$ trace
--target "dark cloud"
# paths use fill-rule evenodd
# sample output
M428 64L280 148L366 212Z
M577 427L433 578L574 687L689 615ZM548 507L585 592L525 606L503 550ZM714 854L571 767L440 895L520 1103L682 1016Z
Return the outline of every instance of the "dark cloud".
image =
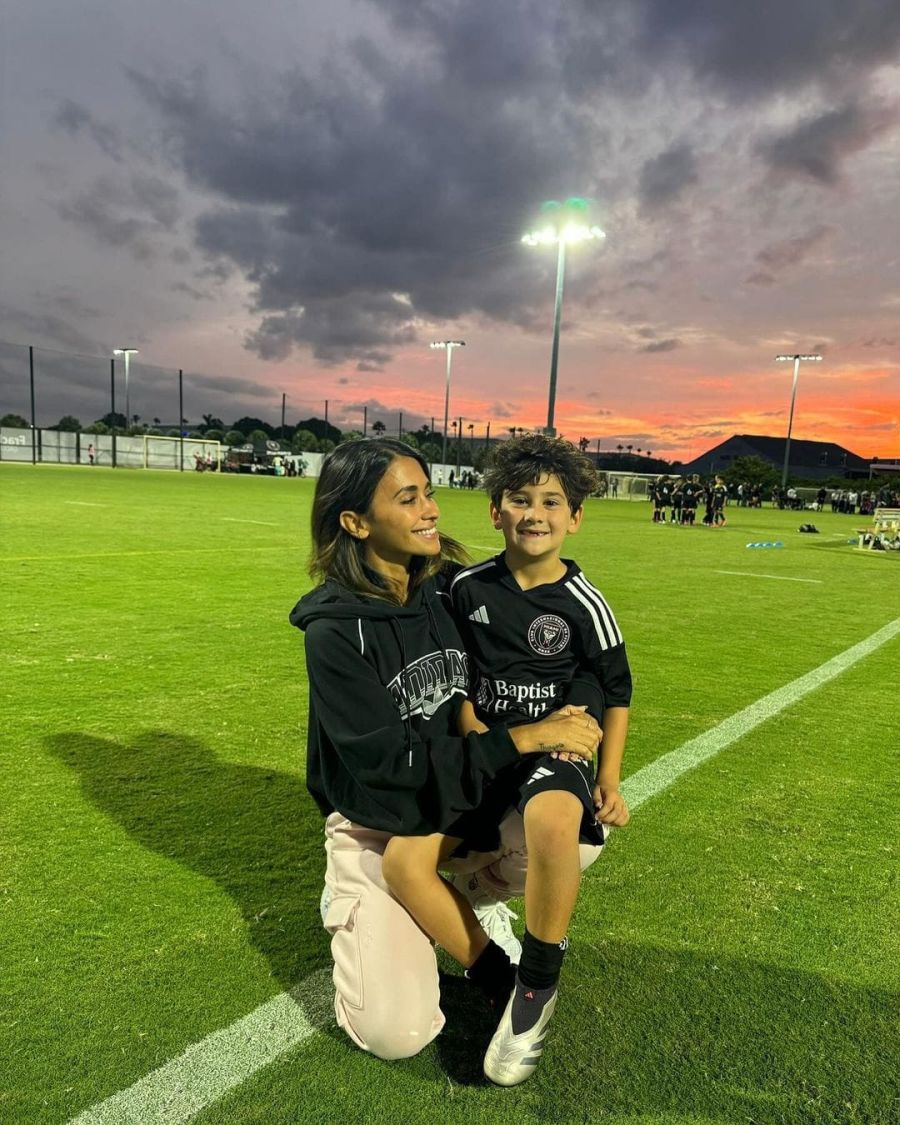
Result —
M514 417L519 411L518 405L512 403L496 401L488 407L488 413L492 418L503 419Z
M735 121L694 113L697 81L713 83L739 106L809 88L806 104L831 81L844 107L828 110L753 148L753 127L742 131L740 157L760 160L778 174L834 183L843 160L888 127L889 112L861 100L871 70L892 55L900 38L900 10L893 0L840 5L836 0L788 0L779 6L714 4L712 0L611 0L606 4L547 5L540 0L379 0L366 6L359 40L336 44L317 74L306 60L286 72L267 72L245 57L225 81L151 64L127 72L157 128L145 151L158 151L199 202L194 238L205 268L182 282L191 297L237 273L250 285L255 323L245 345L264 359L279 360L302 348L324 364L346 363L365 373L382 369L396 350L416 339L423 322L446 324L463 317L536 329L552 301L553 254L523 249L518 239L537 202L580 193L604 199L624 212L652 214L700 189L700 158ZM114 193L96 185L62 204L61 213L107 245L125 247L139 257L171 252L162 239L178 224L179 202L152 182L130 182ZM654 237L631 241L646 262L619 262L617 285L652 293L680 256L692 265L687 237L665 259ZM58 108L55 123L71 135L89 137L110 155L123 152L122 137L71 100ZM636 135L655 79L673 79L671 121L666 107ZM599 288L571 286L566 309L577 320L577 301L604 297ZM758 261L752 284L768 284L778 272ZM680 341L653 337L643 351L672 350ZM751 174L744 162L733 170L736 182Z
M776 279L772 274L765 271L755 271L745 279L745 283L761 286L770 286L775 284Z
M58 211L62 218L84 228L99 242L118 248L127 248L139 260L149 260L155 256L154 243L160 234L172 231L179 216L178 193L172 185L152 175L135 174L127 178L104 175L97 178L90 188L59 204Z
M0 303L0 331L3 335L28 339L35 338L57 345L67 350L89 356L98 351L106 350L99 345L96 339L91 338L65 318L45 312L36 312L14 308Z
M667 338L653 341L644 346L636 350L642 353L655 353L672 351L682 345L677 338Z
M552 297L552 255L525 252L518 239L539 200L570 196L573 183L583 190L594 182L591 125L582 108L553 89L562 64L552 14L533 1L523 14L516 5L388 5L388 15L409 17L403 33L428 43L421 53L397 50L395 45L357 44L353 58L314 79L297 71L275 79L264 97L257 92L229 105L214 98L201 78L175 82L132 71L132 80L162 123L168 157L194 186L210 192L224 203L203 213L196 224L197 243L211 262L233 262L253 285L260 324L247 345L264 358L281 358L297 347L308 347L325 363L353 359L368 369L384 364L394 348L413 339L418 318L447 321L470 313L513 323L528 323L535 307L545 308ZM392 297L398 292L409 296L405 306ZM538 46L539 30L547 29L547 42Z
M755 271L745 279L745 283L760 286L771 286L775 284L780 274L791 267L802 263L818 248L832 240L836 232L835 228L826 224L818 224L808 231L800 235L770 243L755 255L755 260L762 268Z
M646 212L659 209L678 199L687 187L698 182L697 165L693 150L689 144L681 143L670 148L649 160L642 167L639 177L638 194L641 205Z
M267 385L263 382L249 379L192 372L185 372L184 377L185 387L200 388L208 391L219 392L228 396L239 396L252 399L274 399L275 392L272 387Z
M900 346L900 338L894 337L886 337L882 336L865 339L861 342L863 347L870 348L895 348Z
M635 42L648 63L684 59L699 78L708 80L733 97L766 97L817 82L825 89L839 82L853 82L861 71L895 61L900 37L900 7L895 0L867 0L863 3L845 3L840 0L790 0L781 4L723 3L718 0L646 0L633 6L637 29Z
M758 150L774 175L785 178L810 179L825 186L833 186L839 182L843 163L846 158L864 149L881 134L895 127L899 120L897 107L881 103L863 104L855 100L799 121L790 131L759 143Z
M69 99L65 99L59 105L52 119L52 124L73 136L87 134L105 154L118 163L124 162L123 143L119 131L113 126L99 122L87 108Z

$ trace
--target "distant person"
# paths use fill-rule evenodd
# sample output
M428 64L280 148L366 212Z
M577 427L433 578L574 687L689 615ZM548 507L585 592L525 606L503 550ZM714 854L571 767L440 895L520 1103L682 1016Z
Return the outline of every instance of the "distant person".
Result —
M617 477L613 477L611 481L611 498L616 499L618 495L619 482Z
M683 492L684 482L680 477L674 480L671 494L672 514L671 516L673 524L681 525L683 522L683 506L684 496Z
M95 464L95 448L93 443L89 444L87 452L90 466Z
M728 494L727 487L722 477L717 475L711 489L712 505L712 526L717 527L725 526L727 521L724 511Z
M666 523L666 509L669 503L671 487L668 476L660 476L652 487L653 512L652 523Z
M699 476L695 474L684 482L681 488L682 502L682 525L694 525L699 498L702 492Z

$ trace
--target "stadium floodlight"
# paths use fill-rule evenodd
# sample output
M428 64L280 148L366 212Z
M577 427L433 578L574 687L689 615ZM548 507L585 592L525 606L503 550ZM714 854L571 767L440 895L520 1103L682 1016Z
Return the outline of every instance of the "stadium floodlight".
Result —
M125 416L126 418L126 433L131 423L129 392L129 363L131 354L138 354L138 349L130 347L113 349L113 356L124 355L125 386L126 408Z
M454 348L466 346L465 341L457 340L433 341L429 346L433 349L443 348L446 352L445 408L444 417L442 455L442 474L447 463L447 434L449 422L449 403L451 372L452 352Z
M548 403L548 415L545 433L549 436L555 436L554 421L561 317L567 246L589 241L603 241L607 236L602 229L585 221L589 202L577 197L572 197L564 202L550 201L542 205L541 211L547 221L522 236L521 242L529 247L544 246L556 244L558 248L554 324Z
M786 442L782 478L782 491L786 488L788 478L791 434L799 372L801 362L821 362L823 358L821 354L808 354L797 353L793 354L780 354L775 357L776 362L786 362L790 361L794 363L792 390Z

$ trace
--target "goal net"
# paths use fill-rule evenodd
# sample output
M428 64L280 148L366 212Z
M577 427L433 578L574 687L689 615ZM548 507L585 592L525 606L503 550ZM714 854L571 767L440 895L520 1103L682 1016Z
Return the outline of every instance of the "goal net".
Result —
M174 469L195 470L200 462L206 467L212 462L217 470L221 469L221 442L214 440L207 440L199 438L182 438L147 434L143 436L143 467L154 469ZM181 455L183 460L179 461Z
M659 474L645 474L608 470L600 472L601 481L605 481L605 489L602 494L608 499L639 500L648 500L650 485L658 478Z

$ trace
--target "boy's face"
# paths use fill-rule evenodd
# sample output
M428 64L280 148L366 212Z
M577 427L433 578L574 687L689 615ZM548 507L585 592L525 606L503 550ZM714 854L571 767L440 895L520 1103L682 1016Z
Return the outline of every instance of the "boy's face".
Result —
M584 508L580 508L573 514L561 483L555 473L543 477L535 484L528 484L517 490L504 491L499 508L491 503L491 518L495 528L503 532L507 551L530 561L559 555L566 536L579 530Z

